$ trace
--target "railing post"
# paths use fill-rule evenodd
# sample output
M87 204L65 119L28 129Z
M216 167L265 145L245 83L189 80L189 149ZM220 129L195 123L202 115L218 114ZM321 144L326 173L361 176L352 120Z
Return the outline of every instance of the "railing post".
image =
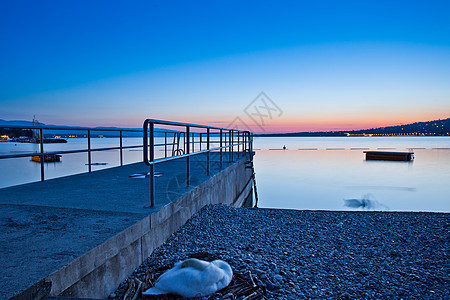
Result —
M177 147L178 149L179 145L178 133L174 132L173 135L172 150L171 156L175 156L175 145L177 142Z
M233 149L232 139L233 131L231 130L229 130L229 142L228 147L229 145L228 149L229 153L229 163L233 162L232 161Z
M249 140L250 146L249 144L251 154L253 157L253 137L252 133L249 132Z
M207 131L207 151L208 149L207 154L207 176L209 176L210 172L210 150L209 152L210 146L210 129L208 126Z
M150 207L154 207L155 199L155 190L154 169L154 123L150 121L150 155L149 159L150 163L149 173L150 185ZM149 149L145 149L146 152Z
M202 134L200 131L199 136L199 151L203 150L202 149Z
M143 127L143 157L144 163L148 165L148 120L145 120Z
M249 151L248 150L248 139L247 132L243 132L245 133L243 134L245 139L245 145L244 143L245 147L245 152Z
M237 131L237 155L239 158L240 154L240 131Z
M91 148L90 131L88 128L87 132L88 144L88 171L90 174L91 170Z
M246 149L249 154L250 150L250 138L248 130L246 133L246 145L247 149Z
M228 150L227 146L226 148L227 144L227 134L228 133L224 132L224 143L225 149L224 147L225 150L223 151L227 152Z
M186 156L186 185L188 188L190 184L189 180L190 174L190 155L189 157L190 149L190 127L188 126L186 126L186 145L187 152L185 153L189 156Z
M242 145L240 146L241 154L240 152L241 156L243 156L244 152L244 145L245 147L244 142L244 136L243 132L239 132L240 136L242 136Z
M222 146L223 142L222 141L222 132L223 132L221 128L220 131L220 168L222 168L222 149L223 151Z
M43 181L45 180L44 167L45 156L43 155L44 151L44 147L43 142L44 137L43 132L43 128L41 128L39 129L40 143L40 149L41 157L40 155L41 160L41 164L40 168L41 174L41 181Z
M122 146L123 148L122 136L123 138L122 134L122 130L120 130L120 165L123 166L123 151Z
M165 158L167 158L167 132L164 133L165 137L164 147L165 151Z
M247 153L249 148L248 145L249 147L248 143L249 139L248 138L248 131L246 131L245 133L244 131L245 141L245 150Z

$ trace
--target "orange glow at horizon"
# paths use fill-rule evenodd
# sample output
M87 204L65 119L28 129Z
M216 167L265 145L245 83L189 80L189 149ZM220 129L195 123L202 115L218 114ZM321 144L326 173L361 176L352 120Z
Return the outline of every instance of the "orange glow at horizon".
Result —
M412 113L396 116L394 111L381 114L362 114L357 116L353 115L332 115L316 116L318 115L291 117L283 116L269 120L265 120L264 126L259 126L244 116L239 116L238 121L236 117L218 116L215 120L209 116L205 116L198 113L197 115L191 114L189 116L180 114L162 115L152 115L150 118L185 123L198 124L224 128L237 128L243 130L250 130L256 133L281 133L304 132L333 131L346 131L375 128L429 121L450 118L450 113L443 112L439 114L431 113L416 114ZM119 125L116 119L108 120L103 120L99 123L85 124L74 124L72 125L95 126L110 126L132 128L141 128L144 121L149 116L130 115L120 120L122 121ZM244 122L237 127L233 126L240 121Z
M292 119L282 118L278 120L268 120L263 126L249 122L244 123L251 130L256 133L280 133L303 132L338 131L348 131L383 127L394 126L419 122L423 122L449 118L450 114L434 115L424 115L420 116L397 116L395 119L388 115L371 117L365 116L349 119L340 117L319 119L315 118ZM202 118L195 123L221 127L229 128L232 121L213 121Z

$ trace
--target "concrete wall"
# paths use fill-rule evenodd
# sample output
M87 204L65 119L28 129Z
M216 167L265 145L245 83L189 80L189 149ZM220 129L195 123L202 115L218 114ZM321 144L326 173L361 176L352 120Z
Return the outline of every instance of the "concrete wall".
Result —
M212 177L183 196L115 236L46 278L43 282L48 288L48 283L51 282L50 296L57 296L87 298L105 298L116 289L120 282L126 279L132 272L137 267L159 246L194 214L204 206L210 204L224 204L239 207L249 203L248 199L253 187L252 169L246 168L246 159L244 158Z

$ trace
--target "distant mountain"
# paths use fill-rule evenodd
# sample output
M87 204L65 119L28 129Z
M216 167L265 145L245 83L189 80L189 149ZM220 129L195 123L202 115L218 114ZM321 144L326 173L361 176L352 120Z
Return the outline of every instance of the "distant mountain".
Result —
M43 123L39 122L40 125L46 127L44 130L44 135L47 137L51 137L56 135L64 137L74 136L77 137L85 137L88 131L81 129L87 127L75 126L53 125L47 125ZM119 130L134 130L131 132L123 131L123 137L142 137L142 128L132 128L110 127L88 127L93 130L91 130L91 136L94 137L98 136L109 137L119 137ZM0 119L0 126L17 126L32 127L34 123L30 121L16 120L6 120ZM155 136L164 136L164 132L168 132L172 133L175 130L165 129L157 129ZM14 130L15 136L24 135L30 135L29 130L27 132L23 131L23 134L20 134L20 129ZM1 134L7 134L11 131L0 130ZM63 128L61 129L50 129L53 127ZM137 131L139 132L132 132Z
M86 130L82 130L83 127L79 126L50 125L47 125L39 121L40 126L43 126L47 128L44 131L45 136L60 135L66 137L70 135L79 136L83 136L87 134ZM119 136L119 131L107 131L108 129L117 130L125 129L138 130L142 130L142 128L129 128L107 127L92 127L96 130L92 132L92 137L100 135L107 137L112 136ZM34 123L30 121L16 120L6 120L0 119L0 126L23 126L32 127ZM141 132L128 132L123 134L124 136L135 137L143 136ZM65 128L70 128L70 130L62 129L51 129L52 127Z
M6 120L0 119L0 125L4 125L21 126L33 126L33 123L31 121L15 120ZM43 125L45 124L40 123Z
M312 132L299 132L293 133L271 134L259 134L255 136L263 136L272 137L276 136L283 137L296 137L319 136L450 136L450 118L442 120L438 120L401 125L366 129L347 131Z

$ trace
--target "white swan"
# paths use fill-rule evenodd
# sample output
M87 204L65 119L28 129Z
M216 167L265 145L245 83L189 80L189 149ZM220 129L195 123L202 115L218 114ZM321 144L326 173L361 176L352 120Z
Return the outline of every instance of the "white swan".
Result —
M194 258L190 258L175 264L173 268L168 270L159 277L154 286L141 294L145 295L176 294L186 298L207 296L227 286L232 280L233 272L229 264L221 260L217 260L210 262L199 260Z

